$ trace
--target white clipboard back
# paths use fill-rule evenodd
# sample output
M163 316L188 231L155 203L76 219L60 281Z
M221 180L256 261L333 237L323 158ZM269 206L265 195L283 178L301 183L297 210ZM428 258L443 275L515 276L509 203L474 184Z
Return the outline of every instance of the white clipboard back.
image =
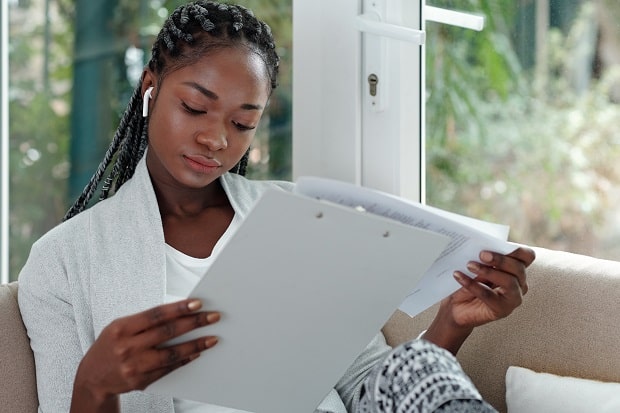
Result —
M220 342L195 360L149 386L146 392L193 400L258 413L312 412L416 285L447 244L447 237L347 207L283 191L272 190L265 193L214 261L211 267L190 295L203 301L203 309L222 311L220 322L188 334L181 339L216 334Z

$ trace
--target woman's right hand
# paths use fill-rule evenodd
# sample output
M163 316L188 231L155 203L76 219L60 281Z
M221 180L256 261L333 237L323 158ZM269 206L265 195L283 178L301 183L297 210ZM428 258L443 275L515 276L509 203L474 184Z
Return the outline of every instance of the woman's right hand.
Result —
M71 412L119 411L119 395L134 390L142 390L161 377L197 358L201 352L217 344L217 337L207 336L174 345L162 346L167 341L190 331L219 321L221 315L217 312L198 311L202 305L199 300L187 299L173 303L161 305L137 314L117 319L104 328L100 335L87 352L79 365L74 383Z

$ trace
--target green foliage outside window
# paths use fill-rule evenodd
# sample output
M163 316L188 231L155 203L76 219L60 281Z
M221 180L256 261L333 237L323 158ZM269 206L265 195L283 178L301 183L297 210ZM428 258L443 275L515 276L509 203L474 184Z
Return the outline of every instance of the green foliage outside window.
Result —
M470 0L466 3L470 9L484 12L487 24L484 31L476 32L427 23L427 203L467 215L510 225L512 239L518 242L615 259L620 258L617 239L620 234L615 211L620 199L620 151L618 127L620 120L620 107L614 93L620 86L619 67L600 61L602 43L596 39L602 32L611 35L600 16L619 16L620 6L617 2L549 1L551 9L549 27L535 27L535 1ZM456 8L454 1L434 1L433 5ZM537 46L532 33L542 33L548 38ZM620 58L620 50L617 46L605 49Z

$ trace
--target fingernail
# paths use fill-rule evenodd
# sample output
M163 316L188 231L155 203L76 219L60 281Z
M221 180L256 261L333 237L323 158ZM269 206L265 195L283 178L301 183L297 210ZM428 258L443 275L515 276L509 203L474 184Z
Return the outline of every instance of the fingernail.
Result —
M462 282L464 278L463 274L457 271L456 270L453 274L453 277L460 283Z
M207 314L207 321L210 323L214 323L220 320L220 314L215 312L212 312Z
M475 273L475 272L479 271L480 267L477 263L473 262L469 262L468 264L467 262L467 267L470 271Z
M201 308L202 304L200 300L192 300L187 304L187 308L192 311L193 311L197 310Z
M480 259L484 262L491 262L493 259L493 254L487 251L483 251L480 255Z
M218 340L217 337L209 337L205 340L205 344L207 348L209 348L217 344Z

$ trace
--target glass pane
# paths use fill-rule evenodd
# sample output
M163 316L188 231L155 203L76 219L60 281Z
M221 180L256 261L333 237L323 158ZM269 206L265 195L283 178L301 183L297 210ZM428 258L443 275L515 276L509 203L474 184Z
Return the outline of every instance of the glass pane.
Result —
M427 104L426 132L427 144L427 203L467 215L511 225L511 239L517 242L614 259L620 258L620 223L615 212L620 192L620 135L618 127L620 116L620 3L613 1L557 0L517 1L473 0L465 2L435 0L433 6L483 13L486 17L485 31L477 32L427 22Z
M10 82L9 87L10 185L9 273L14 280L26 259L33 242L49 229L59 223L67 208L95 170L108 145L131 93L149 56L152 40L170 10L186 1L144 0L10 0L9 7ZM250 177L288 179L291 175L291 37L291 0L247 0L238 2L252 9L272 26L282 56L280 83L274 94L253 148L249 173ZM105 11L97 17L108 20L94 21L80 18L98 7ZM71 144L79 143L78 156L71 157ZM92 116L96 123L83 122L86 116ZM86 14L78 13L78 6L83 4ZM73 94L79 89L82 94Z

